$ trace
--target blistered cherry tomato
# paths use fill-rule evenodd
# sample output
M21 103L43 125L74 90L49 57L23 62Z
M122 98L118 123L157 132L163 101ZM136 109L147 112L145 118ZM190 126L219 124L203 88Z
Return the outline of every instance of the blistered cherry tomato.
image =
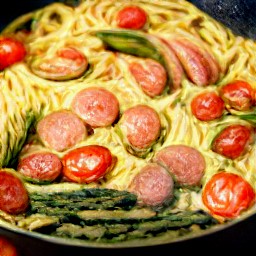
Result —
M146 59L144 65L141 64L136 62L132 62L129 66L129 69L132 74L137 82L141 87L145 94L146 94L151 97L161 95L164 90L166 84L167 78L167 74L165 69L161 64L156 61L152 59Z
M205 186L202 193L202 199L205 206L209 209L212 214L218 215L223 217L232 218L236 217L241 214L241 212L248 209L255 201L255 192L251 185L244 179L240 176L232 173L220 172L212 177Z
M124 7L123 9L119 11L116 18L118 27L122 28L131 29L141 29L145 24L147 20L147 15L145 11L141 8L137 6L126 6L128 7Z
M234 159L240 156L244 153L245 153L246 149L252 138L252 130L248 127L243 125L237 124L233 125L231 125L223 129L215 138L212 145L212 149L213 151L226 157L232 159Z
M98 145L87 145L89 146L84 146L70 151L64 156L62 160L63 166L63 173L66 178L71 181L79 183L89 183L97 180L104 176L107 172L111 170L114 165L116 160L115 156L113 156L108 148Z
M7 238L3 236L0 236L0 255L3 256L18 256L18 252L16 246Z
M199 94L194 97L191 102L191 110L194 116L198 119L202 121L210 121L221 117L225 108L224 102L219 95L215 92L211 91L207 91Z
M24 213L26 210L29 204L29 195L27 190L23 182L13 169L3 168L4 169L0 169L0 209L5 212L11 214L17 214Z
M231 83L224 85L220 90L220 95L225 102L227 106L227 108L232 108L236 110L241 110L241 111L245 110L249 110L252 106L254 102L255 92L255 91L250 84L244 81L238 80Z
M3 70L8 67L24 59L26 55L26 51L25 47L22 42L21 42L16 39L9 37L2 37L4 38L0 38L0 70Z

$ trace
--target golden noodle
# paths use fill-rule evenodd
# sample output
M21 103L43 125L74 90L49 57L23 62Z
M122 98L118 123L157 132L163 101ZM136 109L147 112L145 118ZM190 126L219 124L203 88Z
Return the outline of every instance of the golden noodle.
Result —
M6 69L1 76L1 109L5 109L1 113L1 142L8 141L9 134L16 134L23 129L12 124L17 123L16 119L25 118L26 113L33 111L39 118L57 109L70 109L70 105L75 93L90 86L99 86L114 92L120 103L120 109L121 113L129 107L139 103L147 104L153 107L159 113L164 131L164 143L155 145L157 150L171 144L185 144L197 148L204 156L206 160L206 167L205 174L202 180L202 187L212 175L222 169L242 175L255 189L256 175L255 163L256 155L256 146L255 141L244 157L234 160L230 160L210 150L212 139L226 124L239 123L244 125L248 122L231 115L211 122L201 122L192 117L190 103L193 97L202 90L214 91L217 87L237 79L246 80L256 90L256 43L251 40L236 36L228 29L186 1L178 0L123 0L114 1L110 0L86 0L76 7L72 7L59 3L54 3L35 11L17 18L3 30L2 35L12 33L22 24L33 19L32 32L26 39L30 55L37 55L42 52L47 56L53 56L59 48L69 45L78 47L87 57L92 68L92 72L85 77L66 81L52 81L41 78L32 73L25 62L21 62ZM93 32L104 29L113 29L117 28L116 19L116 13L122 8L131 4L142 7L148 14L148 20L144 29L147 33L169 39L178 36L183 36L196 43L204 43L204 47L213 53L221 67L221 76L217 84L201 87L196 86L185 77L182 81L182 87L174 92L164 94L158 97L152 98L144 94L128 70L128 63L135 57L122 53L115 53L106 49L103 43ZM146 159L139 158L128 153L115 127L94 128L94 134L75 146L94 144L100 144L108 147L114 155L118 157L117 166L101 181L100 186L122 190L127 188L132 179L151 158L153 153L148 154ZM206 209L201 201L200 193L193 192L186 194L191 200L189 206L182 197L176 208ZM6 149L3 142L0 155L5 156ZM28 183L28 189L33 190L33 186ZM61 156L65 153L57 153ZM13 141L17 138L12 136Z

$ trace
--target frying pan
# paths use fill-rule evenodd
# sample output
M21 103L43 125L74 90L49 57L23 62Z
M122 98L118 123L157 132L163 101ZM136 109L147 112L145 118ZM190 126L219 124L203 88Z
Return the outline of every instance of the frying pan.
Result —
M89 255L93 254L100 255L130 255L134 254L139 255L166 253L170 255L182 255L186 253L195 254L211 254L227 252L230 254L234 252L236 254L240 252L244 254L255 250L256 218L256 214L251 214L226 225L219 226L203 233L183 238L174 242L167 239L151 243L145 243L145 241L138 241L132 244L122 245L114 245L105 246L81 243L68 240L49 237L39 234L27 232L10 226L0 226L0 235L3 235L11 240L17 248L21 256L57 256L80 255ZM193 4L221 22L232 30L236 34L256 40L256 1L252 0L189 0ZM44 6L55 1L47 0L10 0L5 2L5 7L0 7L0 31L10 22L19 15ZM65 0L59 0L59 2L65 2Z

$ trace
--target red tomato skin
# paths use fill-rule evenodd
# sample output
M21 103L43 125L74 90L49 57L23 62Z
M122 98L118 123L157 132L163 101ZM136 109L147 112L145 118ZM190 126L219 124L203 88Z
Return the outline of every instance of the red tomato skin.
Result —
M191 102L191 110L194 116L198 119L202 121L209 121L214 120L220 118L223 114L225 107L224 102L219 95L215 92L203 92L194 97Z
M137 6L127 6L118 12L117 17L117 23L118 27L128 29L142 29L145 24L147 20L147 15L145 11L141 8Z
M2 169L1 168L0 173L0 209L3 211L13 215L23 213L25 212L29 205L29 196L27 191L26 188L22 182L22 180L11 173Z
M248 145L251 142L252 138L252 129L246 126L242 125L230 125L222 130L215 138L212 145L212 149L213 151L226 157L231 159L235 159L242 155L245 152Z
M18 256L18 252L14 244L7 238L3 236L0 236L0 255L3 256Z
M240 176L233 173L220 172L212 176L212 177L205 186L202 193L202 199L205 206L209 209L212 214L217 215L228 218L234 218L238 216L245 210L252 206L253 203L255 203L255 192L250 183L245 180Z
M21 61L25 58L26 52L25 45L24 47L23 43L13 38L1 38L0 41L0 69L1 71L17 62Z
M251 86L250 84L244 81L238 80L231 83L224 85L220 90L220 94L225 103L227 107L228 108L232 108L236 110L245 111L243 110L248 110L252 107L254 103L255 91Z
M101 178L109 171L110 171L115 163L116 158L113 156L108 148L98 145L88 145L80 148L77 148L68 152L62 159L63 167L63 173L66 178L71 181L79 183L89 183L97 180Z

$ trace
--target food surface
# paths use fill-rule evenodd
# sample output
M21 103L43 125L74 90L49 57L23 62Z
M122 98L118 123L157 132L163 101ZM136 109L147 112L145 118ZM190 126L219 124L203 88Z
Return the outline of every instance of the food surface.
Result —
M76 2L72 5L57 2L18 17L0 33L1 132L0 153L0 225L8 224L34 234L99 244L123 243L140 239L148 240L164 237L168 242L191 235L200 234L216 226L223 226L255 212L256 152L256 43L252 40L235 35L228 29L190 3L182 0L148 1L141 0L131 1L95 0Z

